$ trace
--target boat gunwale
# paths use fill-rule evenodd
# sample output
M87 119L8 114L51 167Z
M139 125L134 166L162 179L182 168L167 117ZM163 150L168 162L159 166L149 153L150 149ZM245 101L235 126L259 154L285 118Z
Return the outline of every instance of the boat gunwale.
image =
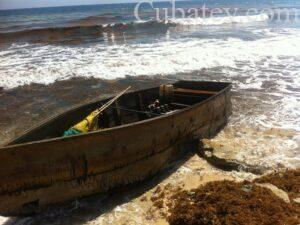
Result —
M219 96L228 90L232 88L232 83L228 82L205 81L185 80L179 80L173 84L179 83L180 81L185 82L195 82L223 84L228 85L219 91L215 94L202 101L169 114L165 114L160 116L139 121L135 122L104 129L76 135L67 137L56 137L47 139L28 142L16 144L8 145L12 142L45 124L55 120L67 113L78 110L79 108L87 106L91 104L106 100L113 98L113 94L111 97L99 99L97 100L93 100L84 104L74 106L67 110L48 119L44 120L40 123L33 127L27 130L21 135L14 139L9 141L2 146L0 146L0 151L7 151L13 148L22 146L26 146L35 144L51 142L51 143L60 141L80 138L88 136L92 136L110 132L119 129L121 129L147 123L151 123L151 122L180 114L198 107ZM128 92L125 94L135 93L152 89L157 88L156 86L151 88L144 89L133 91Z

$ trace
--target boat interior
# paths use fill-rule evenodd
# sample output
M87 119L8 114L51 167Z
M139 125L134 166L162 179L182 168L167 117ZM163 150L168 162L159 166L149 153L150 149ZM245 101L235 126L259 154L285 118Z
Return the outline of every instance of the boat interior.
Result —
M98 121L99 125L102 129L115 127L160 116L163 115L186 108L203 101L218 93L230 85L229 83L211 82L187 81L179 81L171 85L165 85L158 87L137 91L125 93L101 114ZM72 109L52 118L33 129L27 132L22 136L12 141L7 145L19 144L48 139L62 137L64 132L75 124L79 122L92 112L110 100L110 99L91 102Z

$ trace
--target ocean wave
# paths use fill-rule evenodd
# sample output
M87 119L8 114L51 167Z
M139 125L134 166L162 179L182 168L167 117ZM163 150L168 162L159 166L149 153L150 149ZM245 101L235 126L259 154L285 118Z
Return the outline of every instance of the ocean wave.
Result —
M49 84L58 80L64 80L73 77L95 77L99 78L112 79L129 75L134 76L143 75L172 74L216 67L229 67L238 69L259 71L257 67L267 69L276 65L281 65L279 72L287 69L293 66L300 66L300 55L299 51L300 35L298 29L272 30L267 31L263 28L261 32L267 35L265 38L249 41L236 38L220 39L212 39L184 38L179 40L175 39L168 40L155 43L115 45L98 44L88 47L84 46L70 47L64 46L36 45L28 46L25 48L21 45L15 45L6 50L0 51L0 62L1 66L0 87L11 88L21 85L33 83ZM244 66L239 65L244 62ZM264 72L262 69L262 76Z
M76 26L64 27L42 28L25 30L16 32L0 33L0 43L30 42L31 43L60 43L64 42L69 43L81 43L93 38L99 38L103 32L109 32L120 33L132 30L141 30L146 31L161 28L166 28L178 26L183 26L202 25L209 26L222 25L236 23L246 23L266 21L269 18L267 14L259 14L261 15L243 16L231 16L225 17L203 18L180 18L161 21L152 20L150 21L142 21L122 23L113 23L97 25L86 26L82 24Z
M230 16L222 17L202 18L201 17L195 18L187 18L173 19L169 22L174 23L178 25L203 25L207 26L212 25L220 25L236 23L242 23L261 22L266 21L269 19L269 15L264 13L262 14L257 15L241 16Z
M4 33L0 33L0 44L7 43L25 42L36 43L63 43L61 42L71 43L75 40L75 43L81 43L88 40L92 38L99 38L104 32L108 32L121 33L135 29L145 30L146 29L163 27L167 28L175 25L171 23L163 23L156 21L150 21L148 22L140 22L118 23L114 23L102 25L84 26L57 27L51 28L42 28L26 30L14 32Z

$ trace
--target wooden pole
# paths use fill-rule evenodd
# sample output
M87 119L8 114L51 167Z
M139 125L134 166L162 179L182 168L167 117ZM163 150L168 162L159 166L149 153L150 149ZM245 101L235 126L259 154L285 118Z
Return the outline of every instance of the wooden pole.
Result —
M97 111L96 116L99 116L103 110L104 111L106 109L112 104L119 98L127 91L132 87L130 86L121 92L116 96L112 99L100 107Z

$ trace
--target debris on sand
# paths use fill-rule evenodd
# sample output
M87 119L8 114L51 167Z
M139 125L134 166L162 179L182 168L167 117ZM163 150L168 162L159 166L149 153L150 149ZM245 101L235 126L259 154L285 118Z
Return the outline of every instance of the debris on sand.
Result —
M162 189L161 186L158 186L154 191L154 195L149 199L153 202L153 206L155 206L155 207L160 209L164 207L164 203L163 200L165 196L165 194Z
M287 203L275 195L268 189L255 185L255 183L245 182L239 183L231 181L215 181L195 189L188 191L179 191L172 196L173 203L170 207L169 211L168 222L172 225L236 225L234 224L243 225L298 225L300 221L299 215L297 211L291 204Z

